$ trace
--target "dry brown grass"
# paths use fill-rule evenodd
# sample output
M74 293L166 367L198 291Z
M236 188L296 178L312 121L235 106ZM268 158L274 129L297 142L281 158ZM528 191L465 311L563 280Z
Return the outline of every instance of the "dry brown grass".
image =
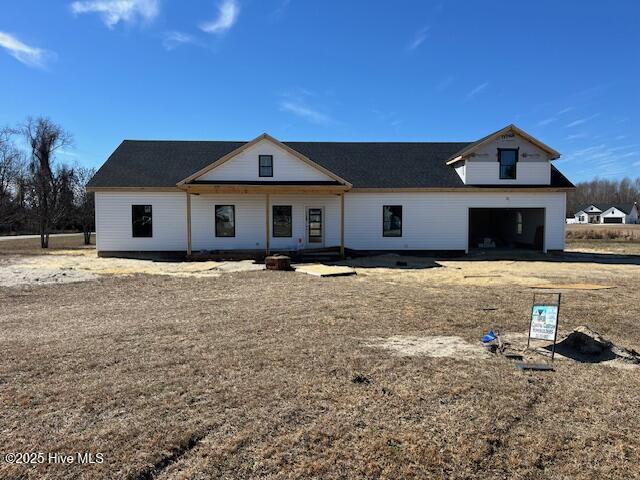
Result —
M640 225L620 225L612 224L590 225L571 224L566 227L566 238L574 240L582 239L583 240L612 240L625 241L640 242Z
M0 464L0 478L273 478L597 478L618 479L639 478L640 446L639 371L561 362L554 373L521 373L503 359L400 357L370 345L370 339L395 336L454 335L474 343L490 325L506 331L526 331L532 291L525 284L503 285L428 281L444 268L483 270L507 277L536 270L544 281L613 283L614 290L566 292L562 313L563 330L586 324L624 346L640 348L637 265L559 264L557 270L542 262L459 262L450 267L395 271L393 278L383 273L324 279L288 272L243 272L208 278L185 278L153 275L103 276L92 282L20 288L0 288L0 433L0 451L104 452L103 465L42 465L31 467ZM370 381L352 382L357 374Z
M50 236L49 249L44 249L40 248L40 238L34 238L22 239L18 238L0 237L0 255L23 254L33 255L46 254L52 251L66 249L95 249L95 234L91 239L92 245L86 247L83 243L83 234L75 234L62 236L54 235Z

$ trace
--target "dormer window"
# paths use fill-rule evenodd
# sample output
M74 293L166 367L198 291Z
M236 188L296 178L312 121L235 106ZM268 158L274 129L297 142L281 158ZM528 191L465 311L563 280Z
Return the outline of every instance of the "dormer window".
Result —
M259 155L259 177L273 177L273 155Z
M516 179L516 167L518 159L518 149L498 149L498 158L500 171L499 176L500 179L507 179L512 180Z

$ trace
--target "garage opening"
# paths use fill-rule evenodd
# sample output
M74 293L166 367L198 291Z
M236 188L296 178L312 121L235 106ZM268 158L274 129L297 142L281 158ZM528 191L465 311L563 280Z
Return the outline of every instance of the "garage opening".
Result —
M479 248L521 249L544 250L544 208L523 208L519 209L495 208L469 208L469 249Z
M624 222L623 221L622 217L603 217L603 219L604 223L609 224L621 224Z

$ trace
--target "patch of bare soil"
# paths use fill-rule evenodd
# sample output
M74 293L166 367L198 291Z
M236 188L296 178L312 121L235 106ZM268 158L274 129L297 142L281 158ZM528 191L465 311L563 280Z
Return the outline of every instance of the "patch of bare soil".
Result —
M617 270L626 271L638 267L634 265L602 265L591 263L556 262L542 261L492 260L438 260L416 257L400 257L386 255L350 260L344 263L356 269L358 275L372 277L382 281L401 284L412 283L435 283L439 285L494 287L516 287L520 286L541 288L548 284L551 289L559 278L590 279L594 274L606 278L614 277ZM398 261L406 262L406 266L395 266Z
M559 334L555 349L555 360L566 361L619 368L631 369L640 368L640 354L636 350L619 345L608 339L599 333L585 326L581 325L570 331ZM539 360L541 356L549 359L553 347L552 343L532 340L530 347L527 351L527 334L520 332L507 332L500 335L505 347L505 352L514 352L522 354L529 359Z
M395 335L387 338L375 338L368 341L367 346L382 348L391 351L400 356L425 356L439 358L445 357L456 358L461 360L483 358L489 358L488 352L480 343L476 344L470 343L457 336L431 336L423 337Z
M184 277L215 277L225 273L261 270L265 267L250 260L227 262L173 262L97 257L95 250L52 250L47 255L29 256L6 256L0 262L0 286L35 285L39 284L81 282L95 279L100 275L131 275L142 274Z
M39 259L33 258L24 258L17 261L14 259L0 259L0 287L12 287L24 285L38 285L68 283L81 282L95 279L96 275L90 272L78 270L68 267L54 267L40 264Z

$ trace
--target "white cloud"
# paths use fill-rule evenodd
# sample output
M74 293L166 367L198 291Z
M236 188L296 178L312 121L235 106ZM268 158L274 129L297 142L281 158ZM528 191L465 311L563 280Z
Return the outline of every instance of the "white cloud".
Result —
M640 151L634 148L639 146L638 144L610 147L605 144L600 144L570 152L562 161L578 161L584 165L589 165L593 168L597 168L605 170L611 174L616 173L621 169L628 170L629 166L628 161L634 162L640 155ZM640 162L631 164L636 167Z
M563 109L558 112L557 111L557 115L562 115L571 111L575 108L571 106L570 106Z
M569 128L577 126L585 123L599 116L601 114L597 113L593 115L591 115L591 116L576 120L566 125L567 128Z
M131 23L139 19L145 21L151 21L158 16L160 9L159 4L159 0L84 0L82 1L74 1L71 5L71 9L74 14L95 13L100 14L104 23L111 29L120 22Z
M538 126L544 126L554 122L558 119L554 117L550 117L545 119L544 119L539 122L538 121Z
M465 100L465 101L469 101L475 96L479 93L483 91L489 84L488 82L485 82L477 86L466 95Z
M55 58L55 54L46 50L39 48L30 46L24 43L14 36L10 34L0 31L0 46L6 49L8 53L22 63L29 66L41 68L45 67L47 62Z
M566 138L567 140L571 140L583 138L587 138L587 133L581 132L583 133L572 134L567 136Z
M168 52L175 49L182 45L186 45L188 44L201 46L200 42L192 35L185 33L177 31L173 31L169 32L166 32L162 43L164 47Z
M280 109L292 113L313 123L321 125L325 125L333 123L333 119L327 115L320 112L306 105L295 100L283 100L280 104Z
M212 21L201 24L200 29L207 33L221 34L229 30L237 21L240 11L240 7L236 0L223 0L218 6L218 17Z
M624 150L631 148L635 148L639 146L640 146L640 144L631 144L629 145L620 146L613 148L610 150L614 152Z
M279 104L280 111L291 113L312 123L320 125L335 125L339 123L336 120L316 107L309 106L309 98L317 102L319 97L316 93L303 88L298 87L280 95L282 98Z
M412 41L407 47L408 50L415 50L426 40L429 29L430 31L430 26L426 26L419 30L415 35Z

